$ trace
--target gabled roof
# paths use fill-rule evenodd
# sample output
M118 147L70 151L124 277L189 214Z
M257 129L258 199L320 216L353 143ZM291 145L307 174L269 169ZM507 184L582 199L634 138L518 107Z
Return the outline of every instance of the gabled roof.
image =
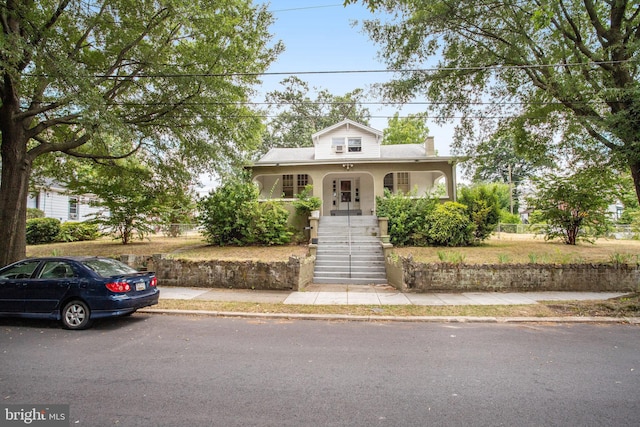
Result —
M383 135L383 132L365 125L361 124L349 119L345 119L340 122L334 125L327 128L321 130L313 134L312 137L315 145L315 140L320 136L324 134L332 131L343 126L352 126L360 129L365 132L373 134L377 136L381 139Z
M426 144L400 144L396 145L380 145L378 150L370 153L373 157L364 152L357 155L324 157L320 159L316 158L316 147L280 148L272 148L258 160L254 162L252 166L308 165L327 164L334 164L343 162L347 160L353 163L376 163L389 161L396 162L424 162L447 161L454 159L449 157L442 157L428 154ZM382 140L383 132L348 119L347 119L313 134L314 145L322 135L344 126L354 127L362 132L370 133L375 136L379 145Z

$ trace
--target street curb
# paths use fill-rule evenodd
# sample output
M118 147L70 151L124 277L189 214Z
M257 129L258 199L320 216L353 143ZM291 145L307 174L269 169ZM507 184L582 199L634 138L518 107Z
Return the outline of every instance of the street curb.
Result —
M233 312L198 310L175 310L153 309L140 309L139 313L174 315L196 315L212 317L225 317L271 319L321 320L329 321L387 322L392 321L396 322L433 323L501 323L505 324L528 323L610 323L640 325L640 318L636 317L629 318L625 317L620 318L610 317L492 317L456 316L394 316L323 314L277 313L263 313Z

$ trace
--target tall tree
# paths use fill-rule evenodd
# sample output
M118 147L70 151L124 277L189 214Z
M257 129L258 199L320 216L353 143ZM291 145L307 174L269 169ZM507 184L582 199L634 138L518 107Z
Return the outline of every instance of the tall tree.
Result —
M373 10L390 11L389 20L370 20L363 25L371 38L382 45L382 54L391 69L398 71L398 78L384 86L386 93L391 99L408 100L418 93L428 95L438 116L445 120L454 116L462 116L457 135L456 150L476 132L481 131L480 141L500 124L534 131L537 137L527 149L539 155L547 155L554 150L582 161L597 159L601 166L608 162L613 167L623 164L632 173L636 195L640 200L640 84L638 76L640 69L640 5L637 1L559 0L516 1L512 0L363 0ZM434 69L425 69L435 59L439 61ZM355 3L359 0L346 0L344 4Z
M325 89L310 89L308 83L292 75L281 82L283 89L273 91L268 93L266 99L269 104L270 116L274 116L268 121L263 141L262 154L273 147L303 147L312 145L311 135L320 130L345 119L349 119L365 125L369 123L370 111L361 104L365 94L362 89L356 89L343 95L334 95Z
M258 143L262 127L259 117L245 105L259 76L273 61L282 48L280 43L272 43L268 28L273 19L264 6L254 6L250 0L226 0L213 2L206 0L3 0L0 15L3 33L0 45L0 122L2 166L0 190L0 238L4 248L0 253L0 266L25 256L25 225L28 185L34 161L41 156L60 154L81 158L106 159L124 158L142 150L158 155L173 150L182 163L194 173L202 172Z
M426 124L427 115L423 113L415 114L410 114L406 117L400 118L398 113L396 112L393 117L388 120L388 126L383 132L383 145L402 144L424 144L425 140L429 135L429 130Z
M78 177L70 180L68 184L69 190L82 194L92 194L98 196L98 201L93 203L98 209L91 219L103 229L107 230L125 245L131 242L136 233L141 240L145 235L152 233L154 228L154 222L158 225L161 214L167 209L165 205L170 198L168 190L173 190L165 181L160 179L151 169L131 158L114 161L110 165L87 167L82 168L76 173Z
M91 203L99 208L93 219L127 245L136 233L141 237L156 231L158 227L162 227L163 231L173 236L179 235L178 223L184 223L186 219L195 214L195 198L193 178L190 173L179 166L174 165L180 159L171 159L165 153L162 157L140 156L108 161L103 164L98 164L82 159L65 162L67 176L58 178L72 194L91 194L96 196L96 201Z

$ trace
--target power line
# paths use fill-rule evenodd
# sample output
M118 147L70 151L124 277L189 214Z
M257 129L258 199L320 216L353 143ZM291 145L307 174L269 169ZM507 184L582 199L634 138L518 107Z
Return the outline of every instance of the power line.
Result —
M378 101L359 101L347 102L339 101L333 102L313 101L297 103L295 102L233 102L211 101L203 101L201 102L184 102L178 103L182 106L205 106L220 105L224 106L228 105L239 106L308 106L319 105L334 106L345 105L372 106L376 105L387 106L392 106L396 104L392 102ZM500 101L488 102L472 101L468 102L418 101L411 101L398 104L402 106L413 105L423 105L427 106L436 105L470 105L505 106L534 105L565 105L561 102L548 102ZM110 105L125 106L164 106L177 104L169 102L128 102L124 101L110 103ZM576 102L576 104L585 105L591 104L584 100L583 102Z
M558 67L562 68L573 67L595 66L634 63L640 61L639 59L628 59L630 60L608 61L595 61L580 63L533 64L513 65L499 65L468 67L443 67L421 68L395 69L374 69L352 70L333 70L299 71L252 72L205 73L163 74L158 73L150 74L140 74L135 76L119 75L103 75L97 74L92 77L98 78L122 80L123 79L158 78L182 78L215 77L273 76L347 74L402 73L432 73L446 71L482 71L512 69L518 70L552 68Z
M305 10L316 9L327 8L338 7L342 7L345 5L341 4L333 4L329 5L321 5L313 6L301 7L284 9L274 10L269 10L270 13L276 13L285 12L296 11Z
M434 120L444 120L467 119L471 119L478 120L483 119L498 120L512 119L520 117L516 115L486 115L468 116L446 115L440 115L436 116L429 116L425 119ZM223 114L219 115L213 114L211 116L216 118L235 119L273 118L277 118L281 116L277 115L258 114L253 115L245 114ZM380 115L373 115L371 116L366 116L367 119L388 119L396 116ZM543 116L527 116L528 119L546 119L549 117ZM191 118L192 120L193 116L184 117L180 116L175 116L172 118L180 120ZM300 116L292 116L292 118L298 118L301 120L308 118L308 116L298 115ZM399 115L398 118L410 118L409 116ZM586 116L581 118L599 118Z

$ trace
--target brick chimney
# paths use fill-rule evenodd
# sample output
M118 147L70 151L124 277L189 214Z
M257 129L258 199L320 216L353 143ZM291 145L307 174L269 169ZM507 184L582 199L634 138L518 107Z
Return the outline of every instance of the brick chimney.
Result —
M428 136L425 140L425 147L426 155L429 156L434 156L436 155L435 151L434 138L433 136Z

